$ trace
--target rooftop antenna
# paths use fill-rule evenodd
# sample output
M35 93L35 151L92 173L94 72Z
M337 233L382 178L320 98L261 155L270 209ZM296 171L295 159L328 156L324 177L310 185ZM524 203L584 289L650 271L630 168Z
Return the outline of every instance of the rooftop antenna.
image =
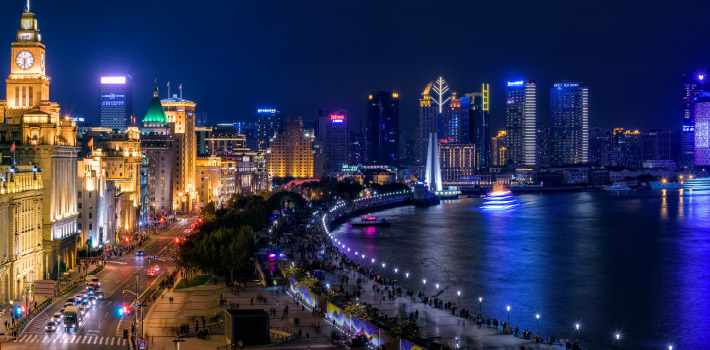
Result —
M26 8L25 12L29 13L30 11L30 0L27 0L26 7Z
M182 84L179 84L180 99L182 100L183 99L183 95L182 92L183 92L182 88Z
M170 99L171 95L170 94L170 81L167 82L168 95L168 99Z

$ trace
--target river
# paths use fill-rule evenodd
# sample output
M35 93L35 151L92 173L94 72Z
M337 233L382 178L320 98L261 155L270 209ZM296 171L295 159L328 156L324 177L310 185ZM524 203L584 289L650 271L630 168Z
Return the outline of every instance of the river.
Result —
M517 195L521 207L505 212L486 212L479 209L482 198L466 198L443 202L437 206L423 208L410 206L386 210L375 214L391 221L392 227L351 228L349 224L340 225L333 234L351 249L351 256L365 254L367 263L391 278L397 278L404 286L433 295L438 283L443 299L461 303L475 314L482 305L484 317L507 318L506 306L510 306L511 325L536 332L536 314L540 315L540 335L576 339L575 323L580 323L579 337L583 346L594 349L615 348L617 331L621 336L620 343L622 349L667 349L670 343L674 349L701 349L710 343L710 194L680 194L678 190L660 191L638 191L622 194L580 192L570 193Z

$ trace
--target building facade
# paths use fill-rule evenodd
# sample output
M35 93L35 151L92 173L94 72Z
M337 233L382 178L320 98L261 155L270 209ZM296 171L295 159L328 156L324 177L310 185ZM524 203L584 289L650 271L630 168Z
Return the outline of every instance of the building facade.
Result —
M195 178L196 172L196 162L197 152L195 128L195 111L196 103L183 99L174 94L171 98L160 100L168 122L172 127L172 133L174 141L175 153L175 157L173 181L173 210L179 212L190 212L198 210L196 206L197 195Z
M327 174L341 172L344 165L349 163L348 157L349 155L348 120L347 111L343 110L319 110L317 117L317 125L316 136L323 148L325 155L325 170Z
M114 129L125 130L128 125L131 124L131 118L133 111L132 77L128 75L123 75L119 76L102 76L100 79L99 113L100 121L100 126Z
M696 96L701 92L705 90L705 76L702 74L698 75L684 74L684 89L682 101L683 105L683 120L681 132L681 152L679 160L681 169L692 169L695 162L694 154L695 146L695 139L694 135L695 129L695 109L694 104Z
M42 234L43 184L42 173L37 167L28 165L18 166L0 166L0 224L0 250L3 258L0 262L0 299L4 302L23 300L29 291L30 284L36 280L44 278L44 268L42 250Z
M31 164L42 170L42 191L43 203L41 211L42 223L42 235L43 267L34 267L34 271L49 271L56 268L59 258L71 269L74 265L76 255L77 215L76 181L78 148L76 148L76 123L68 117L60 117L60 104L50 101L49 92L50 78L46 75L45 46L42 42L35 15L27 9L21 16L20 27L16 35L16 41L11 44L12 59L9 76L6 81L6 101L0 101L0 152L5 157L4 162L15 162L19 164Z
M168 215L174 212L173 175L174 177L175 150L172 126L168 122L156 88L145 116L142 121L143 126L141 130L141 149L146 160L147 182L146 206L150 218L154 221L161 216Z
M394 92L388 92L378 91L368 96L367 119L366 118L367 127L366 152L365 163L392 164L396 164L398 160L399 140L399 94Z
M277 134L284 130L284 118L281 112L274 108L259 108L257 111L257 129L256 134L257 146L259 150L265 150L269 148L271 140L275 138Z
M694 131L694 165L704 167L710 165L710 92L701 92L694 98L694 122L695 126Z
M476 172L476 163L478 155L475 144L466 144L440 143L441 174L443 184L448 185L458 185L471 184L477 181Z
M589 153L589 137L588 130L589 106L588 89L580 82L556 82L550 90L550 121L551 143L551 160L552 166L587 163Z
M266 158L269 177L275 177L312 178L314 165L313 160L312 143L311 139L304 134L303 127L303 123L301 118L288 118L285 123L285 127L282 133L278 134L271 144Z
M482 172L488 171L491 154L491 149L489 131L490 95L490 88L489 84L482 84L481 92L465 94L461 99L461 112L460 112L463 128L468 130L461 132L460 143L471 143L475 145L475 167L477 171Z
M506 164L513 167L534 167L536 164L536 148L535 144L536 138L536 81L515 81L507 83L506 96L506 139L507 143L506 148Z

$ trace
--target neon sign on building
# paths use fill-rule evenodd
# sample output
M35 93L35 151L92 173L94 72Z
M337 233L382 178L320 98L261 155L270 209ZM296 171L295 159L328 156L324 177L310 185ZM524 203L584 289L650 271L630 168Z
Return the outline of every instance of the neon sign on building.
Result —
M339 114L332 114L331 113L330 118L331 123L344 123L345 119L345 115Z

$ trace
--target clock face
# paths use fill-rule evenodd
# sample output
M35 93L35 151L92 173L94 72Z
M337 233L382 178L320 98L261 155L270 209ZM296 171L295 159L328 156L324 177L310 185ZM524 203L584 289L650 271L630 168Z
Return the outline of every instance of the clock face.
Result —
M44 72L45 68L45 56L44 52L42 53L41 54L41 58L40 62L41 68Z
M26 70L31 68L34 64L34 58L33 54L29 51L24 50L18 53L16 57L16 65L21 69Z
M30 21L24 21L24 29L29 29L30 27Z

